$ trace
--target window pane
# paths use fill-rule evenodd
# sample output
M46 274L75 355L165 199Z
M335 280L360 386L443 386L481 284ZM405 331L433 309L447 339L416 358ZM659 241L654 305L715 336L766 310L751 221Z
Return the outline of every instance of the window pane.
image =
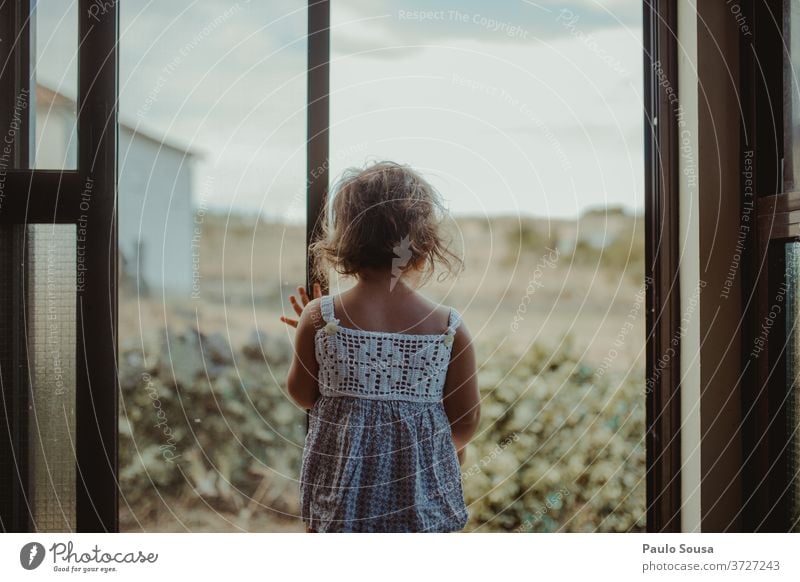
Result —
M644 256L641 87L641 2L608 3L460 2L445 0L427 5L393 2L332 2L331 125L331 175L335 179L344 168L384 159L412 165L438 189L451 213L445 224L454 251L465 258L466 268L457 279L433 277L421 291L433 300L456 307L464 315L475 340L482 402L482 422L463 468L463 486L472 517L466 531L637 531L645 527L644 386ZM608 482L589 482L583 470L613 473ZM332 291L339 292L350 281L333 277Z
M35 95L34 124L35 128L34 167L41 169L75 169L77 165L77 106L78 0L32 0L35 32L32 42L32 91Z
M800 383L800 326L797 322L800 311L800 242L794 241L785 244L786 292L786 328L788 336L786 347L786 385L788 393L786 397L786 415L787 421L786 432L788 444L787 455L787 475L790 489L788 497L790 517L789 521L794 531L800 531L800 391L798 387Z
M29 417L29 482L33 524L36 531L43 532L74 531L76 526L75 388L76 364L76 229L74 225L29 225L26 238L28 343L31 378Z
M119 249L120 253L120 430L121 530L151 531L194 530L300 531L297 478L305 431L305 415L285 395L285 379L291 352L291 332L278 318L288 307L288 293L304 280L307 14L304 3L242 2L159 2L128 0L120 4Z

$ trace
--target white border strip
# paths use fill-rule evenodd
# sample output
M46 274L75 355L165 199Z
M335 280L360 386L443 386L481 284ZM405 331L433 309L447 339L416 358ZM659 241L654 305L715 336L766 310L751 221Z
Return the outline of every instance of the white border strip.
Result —
M701 380L700 359L701 337L698 293L700 288L699 208L698 133L697 11L694 0L678 0L678 95L681 114L678 131L679 149L680 283L681 305L681 434L681 460L682 532L701 532L701 419L700 414Z

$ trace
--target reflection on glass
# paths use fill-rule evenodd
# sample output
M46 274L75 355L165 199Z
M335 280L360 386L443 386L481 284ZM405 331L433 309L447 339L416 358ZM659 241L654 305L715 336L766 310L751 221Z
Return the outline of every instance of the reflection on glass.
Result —
M33 124L35 128L34 167L40 169L75 169L77 165L77 95L78 1L37 0L32 2L35 30L32 39L31 87L35 106L33 113Z
M38 532L76 531L75 399L76 395L76 225L29 225L26 238L28 343L31 375L29 430L30 493L33 527Z

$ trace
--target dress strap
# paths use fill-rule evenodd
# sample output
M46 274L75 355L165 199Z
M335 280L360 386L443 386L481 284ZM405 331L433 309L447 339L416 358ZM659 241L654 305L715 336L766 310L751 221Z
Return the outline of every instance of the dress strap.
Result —
M451 307L449 320L448 325L447 333L454 333L459 326L461 322L461 315L456 309Z
M334 311L333 296L329 295L324 295L321 299L320 303L323 320L327 323L331 322L335 319L334 315Z

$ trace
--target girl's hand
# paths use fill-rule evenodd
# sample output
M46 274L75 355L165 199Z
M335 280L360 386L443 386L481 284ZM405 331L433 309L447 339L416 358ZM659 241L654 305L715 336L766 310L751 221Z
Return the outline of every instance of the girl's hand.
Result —
M298 285L297 289L302 305L299 304L297 299L294 295L290 295L290 302L295 312L299 318L304 308L310 301L307 293L304 287ZM318 298L322 296L321 287L319 283L314 283L312 287L313 298ZM299 320L281 316L280 320L290 326L296 328Z

